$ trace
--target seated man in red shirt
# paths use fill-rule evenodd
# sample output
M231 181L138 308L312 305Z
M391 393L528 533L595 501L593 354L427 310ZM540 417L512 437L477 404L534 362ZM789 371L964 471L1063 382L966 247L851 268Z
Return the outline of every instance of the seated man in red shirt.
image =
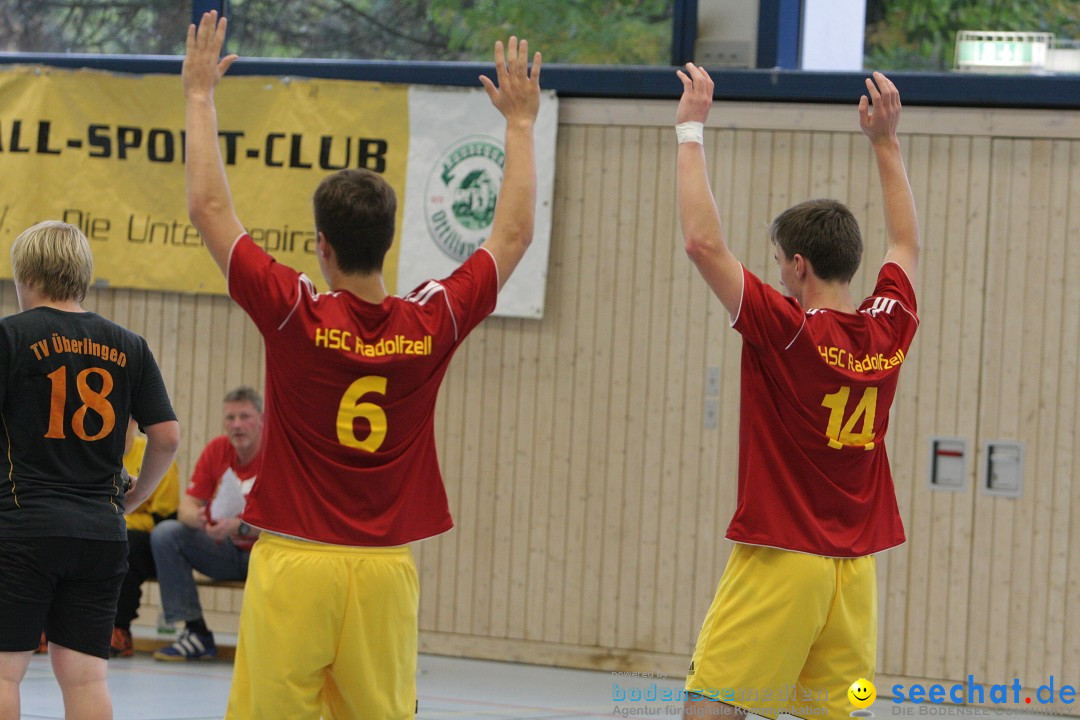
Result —
M258 533L239 518L247 497L255 482L260 467L263 405L260 393L244 385L227 393L224 399L224 425L226 433L211 440L201 454L186 492L182 495L177 520L167 520L155 527L150 537L165 617L168 622L185 621L185 627L176 642L154 653L154 659L168 661L216 659L214 639L205 623L192 570L196 570L216 580L246 580L251 548Z

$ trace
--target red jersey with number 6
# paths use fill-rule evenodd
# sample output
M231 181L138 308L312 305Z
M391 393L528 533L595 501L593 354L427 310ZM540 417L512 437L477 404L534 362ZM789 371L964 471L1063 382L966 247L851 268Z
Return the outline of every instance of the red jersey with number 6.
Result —
M248 312L264 337L267 369L262 466L243 513L244 520L257 528L314 541L355 546L394 546L449 531L452 522L437 460L434 436L434 411L438 390L452 355L468 333L495 308L499 280L493 257L486 251L477 252L446 279L426 282L404 298L389 297L379 304L368 303L345 291L317 293L309 278L274 260L245 234L232 247L227 275L230 295Z
M732 326L743 335L738 492L737 507L726 537L735 541L833 557L862 557L905 542L884 440L899 373L918 325L914 290L901 266L887 262L880 270L874 291L853 314L823 309L803 310L795 299L782 295L745 269L741 305Z

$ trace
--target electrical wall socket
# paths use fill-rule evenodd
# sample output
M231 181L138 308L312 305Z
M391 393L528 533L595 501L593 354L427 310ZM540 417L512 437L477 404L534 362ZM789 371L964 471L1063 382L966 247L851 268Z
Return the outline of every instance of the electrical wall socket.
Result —
M719 420L719 398L710 397L705 399L704 424L704 429L717 429Z

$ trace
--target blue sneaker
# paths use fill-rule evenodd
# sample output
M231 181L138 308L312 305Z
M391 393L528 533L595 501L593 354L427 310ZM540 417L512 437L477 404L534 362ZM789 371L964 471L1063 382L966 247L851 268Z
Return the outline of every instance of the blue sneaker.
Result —
M201 634L185 629L181 633L177 640L171 645L153 652L154 660L177 662L196 660L213 660L217 658L216 648L212 633Z

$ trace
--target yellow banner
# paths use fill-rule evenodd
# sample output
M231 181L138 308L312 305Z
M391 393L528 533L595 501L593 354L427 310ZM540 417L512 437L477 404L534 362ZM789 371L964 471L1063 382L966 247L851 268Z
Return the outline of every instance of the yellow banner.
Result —
M95 283L106 286L200 293L226 293L223 278L186 215L183 157L184 100L178 76L125 76L93 71L71 71L39 67L12 67L0 72L0 271L0 276L11 278L9 244L22 230L41 220L60 219L80 226L89 238L95 260ZM402 225L409 136L408 86L302 78L226 77L216 92L221 147L237 213L255 241L284 263L308 274L320 289L326 289L315 256L311 196L320 179L343 167L366 167L381 173L398 193L397 235ZM400 240L397 236L383 269L388 291L395 293Z

